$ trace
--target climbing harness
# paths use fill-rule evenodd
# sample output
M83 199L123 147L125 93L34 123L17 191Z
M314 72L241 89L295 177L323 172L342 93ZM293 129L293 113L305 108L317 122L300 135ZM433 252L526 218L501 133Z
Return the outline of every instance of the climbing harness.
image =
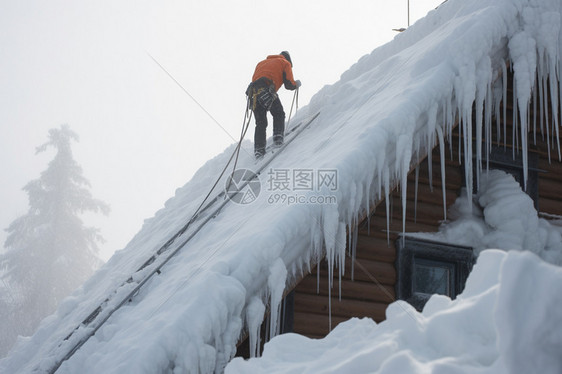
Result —
M269 111L273 103L278 97L275 87L272 81L265 77L263 77L251 83L246 91L247 96L251 99L251 108L253 112L255 110L258 103L267 110Z

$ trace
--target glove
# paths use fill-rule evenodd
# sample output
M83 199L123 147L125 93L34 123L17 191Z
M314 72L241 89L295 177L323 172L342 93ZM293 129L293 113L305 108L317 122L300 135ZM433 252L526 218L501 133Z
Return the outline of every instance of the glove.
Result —
M295 82L296 84L296 88L299 88L301 85L301 81L300 80L296 80Z

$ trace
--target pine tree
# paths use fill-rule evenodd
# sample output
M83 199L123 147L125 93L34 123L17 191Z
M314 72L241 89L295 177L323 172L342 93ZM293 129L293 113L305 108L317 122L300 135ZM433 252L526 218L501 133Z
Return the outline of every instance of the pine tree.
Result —
M27 214L14 220L7 230L9 234L5 243L6 252L0 259L0 266L3 284L8 286L9 298L4 297L4 303L13 306L18 313L10 313L17 321L0 321L0 324L9 323L16 327L19 335L32 335L42 318L53 312L60 301L83 283L102 262L97 258L98 244L103 241L98 229L85 227L79 215L85 212L108 213L109 207L103 202L93 198L89 190L90 184L82 175L82 169L73 158L71 147L71 140L78 141L78 136L65 125L57 129L50 129L48 142L37 148L37 154L52 146L57 151L54 158L39 178L28 183L23 189L28 195L30 209Z

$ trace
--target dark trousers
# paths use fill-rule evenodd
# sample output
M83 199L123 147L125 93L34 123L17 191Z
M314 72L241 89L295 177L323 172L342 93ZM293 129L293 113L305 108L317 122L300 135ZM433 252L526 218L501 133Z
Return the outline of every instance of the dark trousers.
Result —
M267 114L267 109L262 106L257 102L254 111L256 125L254 138L255 152L265 152L266 142L266 130L268 125ZM269 110L273 117L273 134L274 138L279 135L283 136L285 123L285 113L281 102L278 97L272 104Z

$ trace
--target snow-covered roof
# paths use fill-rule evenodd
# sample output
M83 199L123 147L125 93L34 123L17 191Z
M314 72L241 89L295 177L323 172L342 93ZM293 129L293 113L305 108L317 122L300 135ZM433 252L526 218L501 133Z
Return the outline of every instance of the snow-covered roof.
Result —
M131 300L123 305L67 360L62 361L76 341L92 332L92 327L75 328L100 305L110 310L159 262L135 272L190 219L234 150L235 144L205 164L187 184L152 218L146 221L141 231L79 290L63 301L55 314L45 319L34 337L22 339L8 357L0 362L0 370L8 372L48 372L63 362L56 373L150 373L176 370L180 372L221 370L232 357L243 328L249 326L251 336L260 325L266 303L270 305L274 317L287 283L291 283L327 252L331 264L344 261L346 227L353 225L358 216L369 211L373 201L382 199L396 183L405 185L410 166L437 144L443 144L455 124L460 123L464 134L471 134L473 103L478 113L483 110L486 127L504 94L502 74L508 62L513 66L517 101L522 113L520 127L526 126L524 113L535 85L535 71L541 78L557 77L560 72L560 0L449 0L388 43L362 58L341 76L340 81L324 88L314 96L309 105L299 111L288 127L306 121L318 112L320 116L268 165L271 171L290 171L337 171L337 188L298 192L306 198L328 194L336 199L336 203L324 204L298 203L292 204L271 198L277 192L268 185L268 173L260 175L262 191L252 204L228 204L170 259L157 275L151 277ZM256 169L251 143L244 142L237 168ZM472 142L466 142L464 164L472 164ZM557 104L559 97L555 89L550 95ZM522 132L522 147L526 150L526 133Z

